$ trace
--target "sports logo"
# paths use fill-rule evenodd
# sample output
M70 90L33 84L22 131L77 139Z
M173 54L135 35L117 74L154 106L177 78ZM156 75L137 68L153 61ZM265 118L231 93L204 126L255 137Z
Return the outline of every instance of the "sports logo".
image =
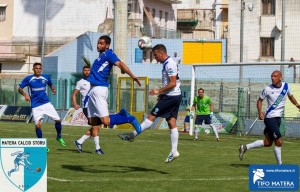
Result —
M4 138L0 138L0 181L1 191L7 192L22 191L38 191L42 192L47 191L47 147L46 149L47 144L46 139L20 139Z
M249 187L250 191L264 191L262 190L271 191L298 191L299 189L299 169L298 165L251 165L249 168Z
M253 170L254 175L253 178L253 184L255 184L257 180L263 180L263 178L265 175L263 169L255 169L257 170Z

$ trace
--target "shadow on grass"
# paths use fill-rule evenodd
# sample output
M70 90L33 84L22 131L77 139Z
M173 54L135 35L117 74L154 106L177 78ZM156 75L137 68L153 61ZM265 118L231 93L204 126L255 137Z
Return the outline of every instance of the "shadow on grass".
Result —
M62 151L60 152L68 151L74 153L79 153L80 154L78 150L76 149L64 148L62 149L57 149L57 151ZM83 151L83 153L87 154L91 154L96 152L87 151Z
M248 168L250 165L251 164L230 164L230 166L237 168L244 167Z
M100 169L97 169L91 167L95 165L62 165L63 170L64 169L67 169L75 171L85 172L96 173L119 173L138 172L155 172L161 174L169 174L166 172L157 170L134 166L118 166L102 165L98 165L96 166ZM103 167L106 169L102 169L98 167ZM110 167L111 167L111 169L107 169Z
M201 139L198 138L198 140L194 140L194 137L190 137L192 138L179 138L180 141L189 141L194 142L201 141L205 141L207 140Z

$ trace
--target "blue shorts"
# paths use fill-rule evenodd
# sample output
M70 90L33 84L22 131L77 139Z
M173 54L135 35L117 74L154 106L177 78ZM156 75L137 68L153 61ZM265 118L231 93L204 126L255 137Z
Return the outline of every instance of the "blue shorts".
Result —
M275 117L273 118L265 118L264 121L266 127L265 127L264 132L265 136L267 134L272 138L270 139L275 140L281 138L280 127L281 121L281 117Z
M182 99L182 95L172 96L164 95L160 95L159 99L157 103L154 107L151 112L151 115L158 117L166 118L167 120L172 117L173 117L176 119L177 119L179 108Z
M82 110L86 118L88 118L88 115L87 108L82 108Z
M187 115L184 120L184 123L189 123L190 121L190 117L191 116Z
M202 125L203 120L205 124L211 124L211 119L210 114L206 115L198 115L196 116L195 125Z

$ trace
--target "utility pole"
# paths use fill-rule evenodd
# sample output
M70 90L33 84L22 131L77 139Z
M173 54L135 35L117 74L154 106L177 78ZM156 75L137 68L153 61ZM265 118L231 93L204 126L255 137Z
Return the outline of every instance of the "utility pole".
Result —
M47 7L47 0L45 0L44 9L44 16L43 20L42 33L42 44L41 59L41 63L44 64L45 47L45 35L46 21L47 13L46 15Z
M285 23L285 0L282 0L282 24L281 39L281 62L284 62L285 60L285 26L286 28ZM280 71L281 71L283 78L284 76L284 65L281 65L280 67Z
M245 4L244 0L241 0L241 7L240 24L240 63L243 63L243 49L244 33L244 16ZM243 77L243 66L240 65L239 72L239 85L241 85Z

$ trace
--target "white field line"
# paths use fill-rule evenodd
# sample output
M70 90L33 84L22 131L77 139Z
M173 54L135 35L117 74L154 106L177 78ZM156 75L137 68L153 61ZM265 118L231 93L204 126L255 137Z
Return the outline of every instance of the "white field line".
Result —
M249 140L249 138L245 137L237 137L239 136L234 137L232 136L228 136L230 137L226 137L226 139L244 140ZM139 142L154 143L158 143L160 142L144 139L137 139L133 142ZM198 145L194 142L188 143L183 144L180 142L179 141L178 145ZM15 132L15 130L13 129L0 128L2 129L0 130L4 130L8 132ZM48 134L55 133L55 131L44 131L43 129L43 133ZM18 130L18 132L27 133L34 133L34 131L22 131ZM285 140L282 142L287 143L297 143L299 142L287 141ZM68 136L71 134L64 133L64 130L63 132L63 136ZM164 133L152 133L157 135L166 134ZM76 134L72 134L72 136L83 136L78 134ZM114 139L112 140L121 140L118 138ZM105 140L105 138L102 138L102 140ZM263 137L264 136L260 137L263 138ZM222 136L221 139L222 141ZM83 132L84 134L84 131ZM191 140L192 142L192 139Z
M52 177L48 177L49 180L52 180L62 182L101 182L120 181L125 181L144 182L150 182L175 181L175 182L178 181L232 181L243 180L247 180L250 178L246 177L230 177L212 178L194 178L188 179L174 178L158 179L140 178L119 178L117 179L103 178L95 180L71 180L58 178Z

